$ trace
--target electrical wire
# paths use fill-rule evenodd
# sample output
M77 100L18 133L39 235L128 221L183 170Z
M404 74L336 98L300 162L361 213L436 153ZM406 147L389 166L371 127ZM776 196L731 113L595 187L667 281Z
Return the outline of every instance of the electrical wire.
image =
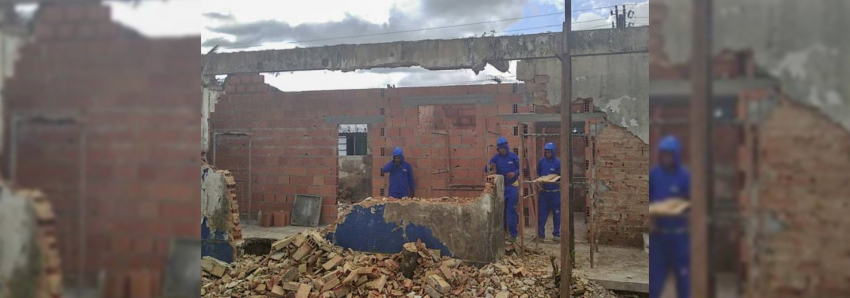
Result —
M404 33L451 28L500 22L525 19L543 17L555 15L566 15L562 12L556 12L558 13L553 13L522 17L479 22L452 25L435 27L423 28L416 29L387 32L368 34L349 36L326 38L308 40L290 41L284 41L291 44L311 42L353 38L377 36ZM573 12L600 9L613 7L618 5L608 5L610 6L605 6L579 10L574 10L570 12ZM594 20L571 22L573 24L596 21L603 20L608 20L606 19Z

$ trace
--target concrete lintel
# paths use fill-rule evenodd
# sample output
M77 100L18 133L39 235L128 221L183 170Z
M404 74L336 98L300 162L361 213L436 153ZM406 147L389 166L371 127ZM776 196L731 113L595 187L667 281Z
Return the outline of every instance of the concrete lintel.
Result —
M408 96L402 97L402 103L403 107L411 107L427 105L444 105L467 104L491 104L495 103L495 95L491 94L468 94L466 95L450 95L428 96Z
M779 86L779 80L768 78L754 78L750 79L713 80L712 92L714 97L737 97L740 91L758 89L773 88ZM689 99L691 92L691 85L689 80L649 80L650 97L675 97Z
M510 36L466 38L461 39L405 41L371 44L348 44L319 47L221 53L202 55L203 75L216 75L246 73L277 72L312 70L331 70L352 71L360 69L404 67L419 66L430 70L471 69L477 72L483 70L488 63L503 71L508 71L508 65L502 61L556 57L560 50L561 32ZM572 54L581 55L643 51L648 50L648 27L637 27L633 28L573 31Z
M527 122L560 122L561 120L560 114L544 114L522 113L514 114L498 115L508 121ZM604 118L606 114L604 113L572 113L572 121L575 123L585 122L587 120Z
M386 117L382 116L325 116L323 120L327 123L340 124L379 124L384 123Z

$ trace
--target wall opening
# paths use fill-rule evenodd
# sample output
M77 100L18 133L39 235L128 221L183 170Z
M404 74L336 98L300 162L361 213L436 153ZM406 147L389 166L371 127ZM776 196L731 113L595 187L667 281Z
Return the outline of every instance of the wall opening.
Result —
M356 203L371 195L372 191L372 180L371 176L372 166L372 159L369 147L368 124L340 124L338 131L338 171L337 194L338 202L347 202Z
M339 125L338 146L338 156L360 156L369 154L368 137L367 138L368 129L368 125L364 124L344 124Z

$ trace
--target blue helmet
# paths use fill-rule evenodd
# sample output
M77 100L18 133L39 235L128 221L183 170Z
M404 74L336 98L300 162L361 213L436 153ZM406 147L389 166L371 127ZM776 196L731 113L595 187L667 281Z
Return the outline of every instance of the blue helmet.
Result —
M544 150L550 150L554 151L556 149L555 145L551 142L549 142L544 145Z
M662 152L664 151L671 152L674 156L674 161L677 165L680 164L681 147L678 140L675 136L670 135L665 137L660 141L658 146L658 150Z
M501 145L506 144L508 143L507 139L504 137L499 137L497 141L497 145Z
M393 156L396 156L403 155L403 151L401 147L395 147L392 153Z

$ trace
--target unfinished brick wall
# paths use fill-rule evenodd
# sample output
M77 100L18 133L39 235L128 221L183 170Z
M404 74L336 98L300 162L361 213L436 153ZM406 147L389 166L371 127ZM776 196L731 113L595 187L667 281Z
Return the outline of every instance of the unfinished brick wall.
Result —
M599 243L603 245L611 245L637 247L643 247L643 233L648 233L648 196L649 146L641 141L638 137L621 127L606 123L605 128L596 136L596 148L597 152L596 169L597 186L595 191L597 204L596 223Z
M68 282L78 278L80 240L88 244L84 261L86 282L93 284L99 270L104 270L112 282L128 282L128 276L133 276L136 297L145 297L157 289L158 275L164 268L172 237L198 238L200 234L200 209L197 166L200 157L197 148L199 125L198 101L199 37L159 40L145 39L110 21L110 12L107 6L89 3L60 5L43 4L35 20L35 41L22 47L13 78L7 79L3 93L5 102L3 176L10 177L13 171L16 184L23 187L44 190L56 213L58 247L61 254L63 274ZM19 122L13 135L10 118L27 115L61 118L76 116L85 124L66 121L40 120ZM10 169L10 144L16 147L16 169ZM86 211L81 216L79 208L81 184ZM85 220L86 235L83 240L79 225L81 218ZM128 293L117 293L113 296L129 297Z
M850 212L850 174L850 132L817 111L790 101L781 101L765 120L748 131L748 138L754 139L742 149L742 153L751 153L747 159L749 166L749 188L758 190L752 196L745 192L742 198L749 226L744 258L749 273L745 288L748 297L846 297L850 291L850 259L848 255L850 251L850 220L847 216Z
M338 125L324 121L326 116L384 116L384 123L368 125L368 140L372 162L372 196L380 196L387 187L387 177L380 176L380 167L390 160L393 147L404 147L407 162L413 165L417 185L416 196L463 196L480 193L480 189L473 191L446 191L450 184L472 184L480 186L484 178L483 168L490 155L494 154L497 134L487 133L488 130L506 136L514 147L518 144L519 137L514 135L513 124L500 120L496 115L530 111L512 85L490 85L468 86L296 92L280 92L263 83L263 76L253 75L228 76L225 95L220 97L215 112L211 113L210 124L212 132L251 132L251 179L253 196L248 207L247 194L240 197L239 205L255 217L257 211L269 212L292 209L295 194L312 194L324 197L320 223L331 223L337 219L337 188L338 176L337 147ZM216 167L232 171L242 191L247 193L248 137L217 135L213 151ZM462 105L402 106L402 97L418 95L462 95L467 94L493 94L496 104ZM446 164L450 155L452 164Z
M404 148L406 161L413 165L416 182L416 196L425 197L458 196L473 196L480 192L480 188L472 190L449 190L451 185L469 185L480 186L485 176L483 169L490 157L496 152L495 143L498 136L506 136L510 146L518 152L520 128L516 122L505 121L496 115L531 112L531 108L523 103L522 96L511 84L501 85L484 85L414 88L395 88L387 90L386 120L384 125L376 125L376 132L383 129L385 134L372 137L371 149L373 164L373 196L387 195L388 177L380 177L380 168L390 161L393 148L399 146ZM402 107L402 97L411 96L467 95L468 94L486 94L495 96L495 104L431 105Z

